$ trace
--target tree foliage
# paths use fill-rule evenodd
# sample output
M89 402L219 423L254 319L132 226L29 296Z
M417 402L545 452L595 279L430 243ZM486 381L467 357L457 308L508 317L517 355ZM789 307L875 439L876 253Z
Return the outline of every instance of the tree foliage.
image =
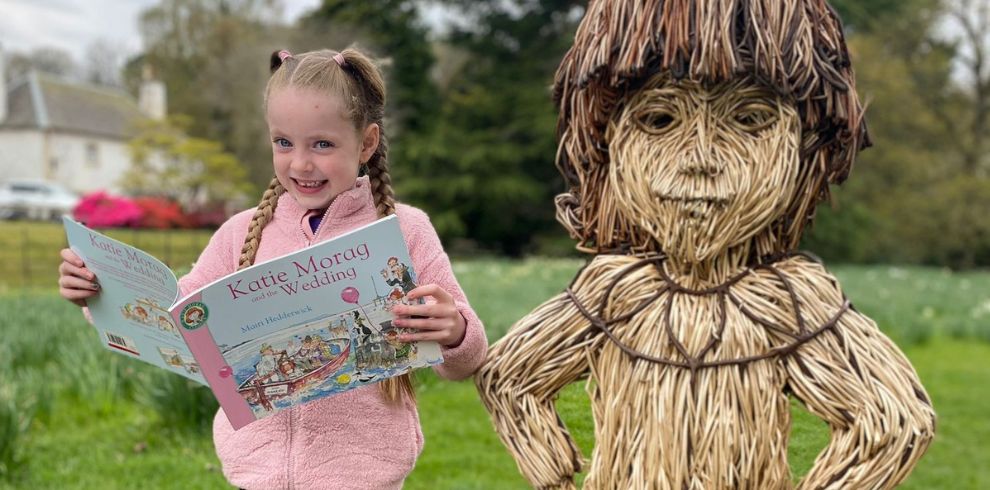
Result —
M564 188L554 165L556 112L549 91L557 64L569 45L579 16L574 12L579 2L559 0L475 3L452 0L448 4L459 9L468 26L453 29L446 42L447 51L465 54L444 88L434 132L410 143L409 157L397 180L408 197L427 209L443 237L461 236L480 248L515 255L532 249L537 240L565 236L554 220L553 196Z
M139 132L129 143L132 156L132 165L123 178L122 187L132 194L137 195L166 197L179 202L191 210L197 210L205 204L241 200L252 191L246 170L235 156L223 150L223 145L217 141L188 136L185 131L191 124L189 117L175 116L166 121L147 120L141 124Z
M986 167L986 112L990 105L990 90L983 94L976 71L969 75L955 71L964 50L978 54L986 39L966 47L967 40L955 37L946 38L938 27L959 4L912 0L913 8L902 8L880 15L861 32L850 34L850 45L858 77L858 89L871 105L867 115L875 146L861 154L850 180L835 193L835 209L823 209L807 245L834 260L880 262L908 262L966 267L990 264L988 220L979 216L990 201L990 174ZM885 4L881 1L863 3L862 9ZM984 36L990 36L989 22L983 21Z
M268 58L271 52L285 47L286 29L278 24L281 13L278 3L270 0L163 0L141 14L140 28L146 51L129 62L125 72L125 80L133 92L141 81L143 68L148 65L167 87L168 113L189 116L189 130L191 134L221 142L224 148L245 164L253 181L259 184L271 179L272 171L267 129L261 109L261 93L268 76Z
M40 47L24 53L10 53L6 68L11 77L15 79L24 77L33 70L66 78L73 78L78 74L79 68L68 52L59 48L51 47Z
M312 31L320 30L329 31L343 29L351 32L354 38L333 44L319 46L341 49L354 42L368 46L379 55L387 59L386 72L390 102L388 113L390 121L401 129L393 135L405 131L416 134L428 130L438 102L438 94L429 76L434 60L427 34L427 29L419 19L415 2L408 0L366 0L359 2L340 0L324 0L321 6L301 20L300 27Z

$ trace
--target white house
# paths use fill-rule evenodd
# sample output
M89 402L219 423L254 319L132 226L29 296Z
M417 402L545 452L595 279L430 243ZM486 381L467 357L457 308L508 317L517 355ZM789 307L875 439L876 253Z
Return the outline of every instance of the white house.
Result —
M163 82L147 80L141 88L139 101L122 90L69 81L47 74L32 72L18 80L7 81L3 52L0 47L0 180L18 179L41 180L58 183L80 194L98 190L121 192L121 177L131 164L131 157L127 142L134 135L137 122L144 118L162 119L166 113L165 88Z

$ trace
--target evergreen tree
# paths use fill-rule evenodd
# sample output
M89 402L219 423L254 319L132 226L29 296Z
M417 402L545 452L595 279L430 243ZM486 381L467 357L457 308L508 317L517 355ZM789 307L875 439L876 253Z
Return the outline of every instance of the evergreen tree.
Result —
M398 180L411 200L426 207L442 236L463 236L480 248L515 255L533 250L534 241L554 236L569 248L573 246L554 219L553 196L564 188L554 164L556 113L549 90L558 63L571 42L581 12L576 1L546 0L535 2L484 2L451 1L447 4L457 8L469 27L453 28L446 41L449 51L464 53L463 60L445 88L435 132L410 143L410 167Z

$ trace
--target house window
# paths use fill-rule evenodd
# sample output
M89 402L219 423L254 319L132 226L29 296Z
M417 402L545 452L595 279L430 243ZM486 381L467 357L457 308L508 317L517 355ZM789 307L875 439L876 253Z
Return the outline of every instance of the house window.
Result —
M89 142L86 146L86 160L87 166L91 168L95 168L99 167L99 149L97 143L93 142Z

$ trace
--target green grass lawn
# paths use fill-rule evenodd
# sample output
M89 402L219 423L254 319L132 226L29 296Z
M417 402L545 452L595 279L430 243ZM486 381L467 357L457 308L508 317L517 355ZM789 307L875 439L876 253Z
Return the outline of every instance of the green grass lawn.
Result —
M0 295L0 484L0 488L116 489L133 488L227 488L212 449L208 421L215 404L204 389L190 389L181 378L105 352L76 309L50 292ZM990 489L990 419L990 393L984 388L990 377L990 273L955 274L933 269L874 267L836 267L835 271L852 300L905 348L932 397L939 416L937 439L903 488ZM472 384L444 382L427 372L418 375L418 394L426 447L405 487L412 489L527 488L493 430ZM513 321L566 286L580 262L561 260L531 260L520 262L478 260L455 263L456 273L493 340L501 337ZM828 438L827 427L796 405L790 457L795 474L803 474ZM556 406L586 456L594 445L593 426L583 386L575 384L563 391Z

